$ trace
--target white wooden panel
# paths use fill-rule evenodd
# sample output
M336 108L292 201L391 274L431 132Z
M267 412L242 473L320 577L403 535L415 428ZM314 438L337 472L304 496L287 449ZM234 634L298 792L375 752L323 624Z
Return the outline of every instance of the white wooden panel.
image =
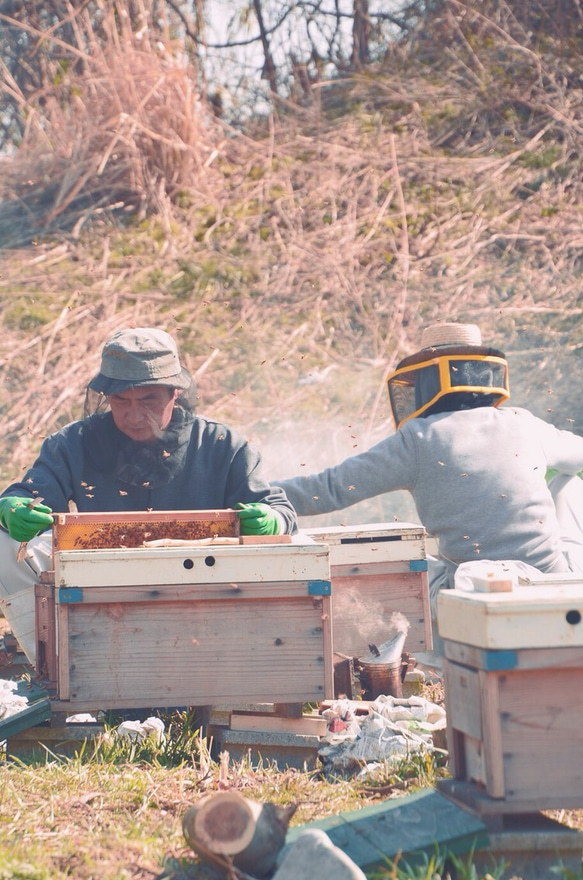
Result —
M244 583L266 581L309 580L329 580L329 553L326 545L310 544L236 545L183 548L169 547L98 550L77 550L59 551L55 553L55 582L57 586L91 587L115 584L120 586L203 583Z
M583 582L562 581L558 575L553 583L539 586L516 586L512 592L502 593L480 593L457 590L441 590L437 601L439 634L445 639L489 649L508 649L558 647L575 647L583 645Z
M344 526L315 527L300 530L299 535L306 534L317 540L329 543L339 543L342 539L365 538L375 538L390 535L405 538L419 538L425 536L425 530L421 525L403 522L380 523L377 522Z
M303 532L315 540L328 544L330 548L330 566L345 565L365 565L369 563L379 564L386 561L400 562L426 558L425 533L422 527L400 523L390 524L379 523L350 527L337 527L308 529Z

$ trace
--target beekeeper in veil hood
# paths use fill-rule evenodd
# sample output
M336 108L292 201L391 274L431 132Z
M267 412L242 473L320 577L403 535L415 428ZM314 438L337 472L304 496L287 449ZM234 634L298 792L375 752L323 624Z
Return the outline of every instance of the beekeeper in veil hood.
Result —
M473 324L444 323L431 326L423 332L420 351L403 359L386 380L396 431L373 447L319 473L276 481L285 491L299 515L313 516L344 508L377 495L398 490L410 491L422 524L438 545L438 558L429 562L430 592L434 616L438 590L452 587L458 565L476 560L510 560L541 573L583 570L583 481L574 476L583 468L583 439L570 431L560 430L522 408L506 405L509 398L508 362L502 351L483 344L479 327ZM546 478L550 468L560 473L549 483Z

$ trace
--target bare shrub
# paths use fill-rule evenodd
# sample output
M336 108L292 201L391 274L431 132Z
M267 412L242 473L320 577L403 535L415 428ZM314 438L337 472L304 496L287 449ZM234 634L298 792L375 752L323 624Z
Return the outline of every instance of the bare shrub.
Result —
M543 54L509 16L508 8L456 2L438 6L427 32L395 47L375 72L321 84L309 109L292 108L237 132L219 120L204 121L188 90L193 83L153 48L115 34L111 58L73 100L83 124L52 96L48 106L59 114L58 175L50 176L54 153L47 152L47 180L38 176L42 161L25 167L26 148L15 157L30 223L48 212L44 194L51 185L57 235L13 256L0 277L0 319L7 330L2 347L0 427L8 437L4 458L10 467L26 462L43 434L78 413L84 385L97 366L99 348L109 333L125 324L159 324L177 335L189 367L199 376L204 411L237 426L264 446L271 443L276 477L283 465L298 472L329 443L328 463L362 448L391 430L385 383L386 371L417 347L422 326L441 320L476 320L488 342L503 348L510 356L512 399L561 426L583 430L581 336L583 309L581 301L583 166L579 146L583 124L581 90L566 73L571 61L560 45L553 54L551 36ZM106 215L117 200L159 212L128 231ZM80 210L67 174L79 183L84 174L96 203ZM87 165L77 164L96 118L104 120ZM39 145L48 125L38 115L29 122ZM128 67L126 79L104 75ZM112 58L117 44L128 59ZM430 29L442 40L435 50ZM152 100L156 118L145 116Z
M73 43L67 44L65 51L79 63L63 64L55 60L51 86L20 98L27 123L18 152L7 165L0 188L0 247L14 247L62 230L77 234L86 220L102 212L144 215L160 210L183 189L195 190L212 159L212 134L197 98L194 68L174 58L172 44L149 39L147 20L139 33L132 30L131 17L108 3L104 6L99 35L89 11L82 11L74 17ZM39 40L51 39L51 35L37 33Z

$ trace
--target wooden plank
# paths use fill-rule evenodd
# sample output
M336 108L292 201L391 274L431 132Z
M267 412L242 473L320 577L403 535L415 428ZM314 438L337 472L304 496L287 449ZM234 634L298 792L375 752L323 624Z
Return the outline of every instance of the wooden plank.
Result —
M466 765L464 751L464 734L455 728L450 717L447 718L446 737L449 760L449 770L453 778L458 779L463 779L467 778ZM446 658L444 658L443 664L444 686L447 693L448 687L448 677L450 673L451 662Z
M543 804L540 808L545 810L548 796L578 798L579 807L583 806L583 729L581 722L583 715L583 669L545 670L506 674L500 681L500 721L507 800L528 800Z
M483 737L482 694L480 690L479 675L477 671L448 662L444 668L445 676L445 688L447 696L447 719L453 728L480 741Z
M539 648L506 649L490 650L445 639L444 644L445 657L461 664L488 671L515 671L541 669L552 669L583 668L583 647Z
M77 588L63 587L56 591L57 604L69 604L79 602L84 604L131 603L146 603L155 606L169 602L186 601L225 601L237 603L249 600L258 600L271 601L275 595L278 601L286 599L308 597L310 593L310 581L278 581L223 583L159 584L153 587L147 584L137 585L108 585Z
M59 641L57 659L57 685L59 698L62 700L70 700L70 655L69 606L57 606L56 612Z
M364 576L390 576L394 578L398 575L407 575L411 573L410 562L405 560L389 561L374 560L373 562L360 560L356 563L340 564L333 562L331 557L331 572L334 578L356 578Z
M396 571L410 570L409 563L414 560L426 560L426 552L424 539L417 541L408 541L386 542L382 541L345 543L329 543L331 564L342 569L350 566L369 565L393 565Z
M338 653L334 653L333 657L334 673L334 697L337 699L344 699L355 700L361 692L360 682L357 679L355 672L354 659Z
M83 588L108 584L123 586L146 584L152 585L207 583L241 583L330 579L328 550L325 546L312 544L243 545L213 546L211 550L204 548L147 547L111 550L72 550L55 552L55 579L57 585Z
M54 584L42 584L35 584L35 626L36 666L37 674L47 677L51 685L56 685L57 677L56 634L55 595Z
M352 525L327 526L301 529L300 533L331 544L337 544L343 541L357 540L362 542L387 537L400 541L424 539L426 535L424 528L419 524L392 521L383 523L376 522Z
M540 803L540 798L531 798L522 800L493 798L488 795L483 786L470 781L463 781L455 779L437 780L437 789L454 801L470 809L479 817L486 820L490 817L519 816L537 813L541 810ZM570 810L579 809L581 804L581 798L578 794L573 795L555 794L550 790L545 800L545 810Z
M463 752L464 777L469 780L486 785L486 770L484 756L483 742L464 733L462 742Z
M478 673L480 701L482 709L482 746L485 774L485 784L489 795L495 798L505 797L506 791L503 760L503 748L500 721L499 681L504 681L504 674L480 671Z
M292 535L240 535L238 540L241 545L272 544L288 544L292 543Z
M331 632L322 625L322 598L307 597L276 602L253 601L238 603L215 601L157 604L155 615L146 603L59 606L69 610L68 626L59 620L60 645L69 651L68 663L64 659L66 651L59 652L61 680L69 679L67 692L59 685L59 699L73 703L80 701L101 708L163 707L220 703L263 702L304 702L333 696L333 677L327 675L325 658L332 658Z
M299 734L306 734L320 737L325 735L327 731L327 720L321 716L313 715L304 715L299 718L286 718L282 716L232 713L229 728L233 730L274 731L281 731Z
M333 626L332 601L330 596L322 596L320 600L320 606L321 610L320 623L322 630L324 673L324 699L332 699L334 696L334 662L333 653L334 651L333 644L334 635Z

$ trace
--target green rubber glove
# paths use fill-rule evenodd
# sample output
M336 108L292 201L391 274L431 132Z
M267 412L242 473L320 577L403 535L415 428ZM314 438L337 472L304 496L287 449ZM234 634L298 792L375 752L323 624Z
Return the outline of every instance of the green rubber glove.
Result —
M242 535L276 535L280 533L280 522L277 516L266 503L247 503L249 504L238 503L236 506L236 512L240 519L240 529Z
M27 542L41 532L51 527L53 523L52 511L49 507L41 503L35 503L34 499L20 496L5 496L0 499L0 522L8 532L11 538L20 542Z

